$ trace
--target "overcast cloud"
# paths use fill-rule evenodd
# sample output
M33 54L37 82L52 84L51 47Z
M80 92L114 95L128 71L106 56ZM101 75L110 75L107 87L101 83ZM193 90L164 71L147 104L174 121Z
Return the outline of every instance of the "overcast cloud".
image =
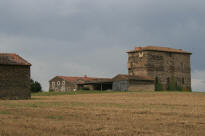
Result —
M203 58L205 51L205 5L205 0L174 0L170 1L160 0L14 0L0 0L0 52L14 52L25 58L32 63L32 77L36 80L40 81L43 85L44 90L48 90L48 80L57 75L80 76L87 74L88 76L111 77L119 73L127 73L127 56L126 51L132 49L136 46L155 45L184 49L193 53L192 58L192 72L193 90L198 91L205 91L205 64Z

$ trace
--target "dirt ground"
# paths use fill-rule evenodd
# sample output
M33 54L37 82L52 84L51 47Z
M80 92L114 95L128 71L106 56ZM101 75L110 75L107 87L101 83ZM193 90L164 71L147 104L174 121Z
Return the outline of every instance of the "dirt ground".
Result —
M179 93L175 92L169 93L170 92L156 93L140 93L124 92L122 93L111 93L89 94L66 95L54 96L33 96L31 100L0 100L0 136L138 136L201 136L205 135L205 93Z

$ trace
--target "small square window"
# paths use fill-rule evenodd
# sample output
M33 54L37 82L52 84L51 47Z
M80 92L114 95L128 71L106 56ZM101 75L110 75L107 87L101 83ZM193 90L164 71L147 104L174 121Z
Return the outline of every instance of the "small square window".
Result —
M65 81L64 82L63 80L62 85L65 85Z

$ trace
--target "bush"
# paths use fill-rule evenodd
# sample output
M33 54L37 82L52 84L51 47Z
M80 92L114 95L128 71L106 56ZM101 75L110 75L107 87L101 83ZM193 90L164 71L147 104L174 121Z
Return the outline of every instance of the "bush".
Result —
M87 87L83 87L82 90L91 90Z
M42 88L40 83L31 79L30 81L31 83L31 92L42 92Z
M156 77L155 82L155 91L162 91L163 89L162 85L159 79L157 78L159 77Z
M54 90L52 89L50 89L49 92L54 92Z
M179 85L178 85L176 80L173 76L170 81L167 85L167 90L170 91L181 91L184 89Z

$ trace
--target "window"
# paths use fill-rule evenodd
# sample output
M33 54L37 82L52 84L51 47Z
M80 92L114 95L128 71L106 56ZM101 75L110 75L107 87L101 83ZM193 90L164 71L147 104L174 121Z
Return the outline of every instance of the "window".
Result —
M65 81L64 82L63 80L62 85L65 85Z
M157 76L155 79L155 83L158 84L159 82L159 80Z
M55 88L55 82L52 82L52 88Z
M58 87L60 85L60 81L58 81L57 83Z
M144 52L139 52L139 57L142 58L144 54L142 53Z
M170 78L168 76L167 81L168 86L170 82Z
M172 57L172 53L170 51L169 53L169 57Z
M186 79L182 78L182 84L185 84L185 80Z

